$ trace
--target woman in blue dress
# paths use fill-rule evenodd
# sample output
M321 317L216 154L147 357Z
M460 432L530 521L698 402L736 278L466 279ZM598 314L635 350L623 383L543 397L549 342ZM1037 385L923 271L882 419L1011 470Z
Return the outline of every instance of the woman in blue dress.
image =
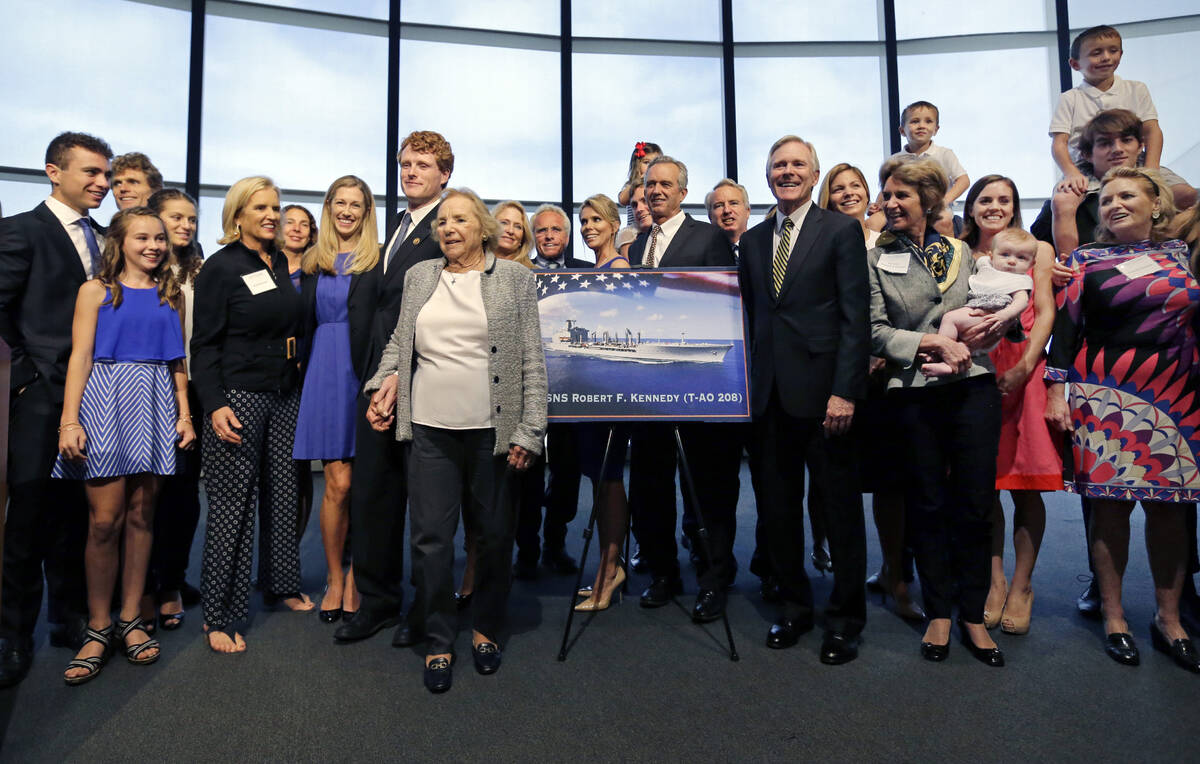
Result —
M319 516L322 539L328 567L327 586L319 607L321 620L330 624L357 611L359 598L354 583L352 564L344 571L343 557L349 526L349 494L354 450L356 397L361 384L355 373L351 353L348 307L351 292L380 259L375 207L372 192L362 179L348 175L335 180L324 197L317 243L304 254L302 294L306 308L306 324L314 327L304 363L304 375L293 457L300 461L322 460L325 486Z
M130 663L150 664L159 658L159 642L150 638L139 614L151 547L155 498L163 477L176 471L175 447L191 448L195 441L188 400L182 318L184 307L179 286L170 267L167 231L155 212L143 206L117 213L106 238L100 275L80 287L74 315L72 345L59 430L59 451L52 477L83 480L89 504L89 529L85 555L89 616L87 639L63 675L68 685L81 684L97 676L107 659L113 634L112 598L119 570L121 574L120 612L115 625ZM119 550L124 539L124 566Z

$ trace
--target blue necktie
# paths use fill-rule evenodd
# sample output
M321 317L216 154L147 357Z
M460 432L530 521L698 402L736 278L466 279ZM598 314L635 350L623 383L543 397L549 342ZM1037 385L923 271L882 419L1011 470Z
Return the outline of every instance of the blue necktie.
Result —
M410 213L406 210L401 221L399 232L394 241L393 246L388 254L385 266L389 266L396 253L408 235L412 220Z
M89 218L85 217L77 221L82 228L91 257L91 263L92 269L91 276L94 278L99 277L102 266L102 255Z

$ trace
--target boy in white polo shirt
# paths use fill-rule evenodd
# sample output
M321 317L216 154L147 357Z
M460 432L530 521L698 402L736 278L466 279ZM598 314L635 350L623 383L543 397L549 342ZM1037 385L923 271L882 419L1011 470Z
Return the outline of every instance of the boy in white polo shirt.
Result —
M929 158L936 161L942 168L946 175L949 185L944 200L947 206L951 204L968 189L970 181L965 170L952 150L943 146L934 146L933 139L940 127L940 118L939 111L935 105L927 101L917 101L906 106L902 113L900 131L907 141L902 150L891 157Z
M1145 83L1119 78L1115 73L1123 55L1122 40L1119 32L1111 26L1102 25L1090 28L1080 33L1072 42L1069 65L1081 74L1084 81L1076 87L1061 94L1049 127L1052 143L1052 156L1064 175L1056 190L1073 190L1080 195L1087 191L1091 168L1080 154L1078 146L1080 136L1087 123L1100 112L1115 109L1128 109L1142 121L1142 142L1145 147L1143 166L1158 170L1176 194L1176 201L1181 210L1196 203L1196 191L1182 178L1160 165L1164 136L1159 126L1157 111Z

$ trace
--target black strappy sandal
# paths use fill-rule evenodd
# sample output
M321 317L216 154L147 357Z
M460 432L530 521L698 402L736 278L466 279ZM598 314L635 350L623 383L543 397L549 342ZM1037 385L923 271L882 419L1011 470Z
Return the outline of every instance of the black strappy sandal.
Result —
M138 630L146 631L145 624L139 616L129 621L117 620L116 626L119 631L121 640L124 644L126 657L129 663L137 665L146 665L156 661L161 653L161 646L157 639L150 638L136 645L129 645L127 639L132 632ZM156 648L160 649L152 657L141 657L144 652Z
M111 641L114 631L114 625L110 623L108 627L99 631L89 627L86 630L85 646L88 642L96 642L101 644L104 648L101 655L84 658L75 658L69 662L67 670L78 668L87 670L88 673L75 676L64 676L65 684L73 686L85 683L97 676L107 661L111 653Z

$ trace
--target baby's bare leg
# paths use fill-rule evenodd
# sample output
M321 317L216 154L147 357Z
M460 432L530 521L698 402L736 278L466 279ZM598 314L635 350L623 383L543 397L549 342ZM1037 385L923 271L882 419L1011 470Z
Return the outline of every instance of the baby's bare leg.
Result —
M945 313L941 319L938 334L957 341L962 331L980 322L981 317L972 316L970 308L963 307ZM955 372L949 364L939 361L922 364L921 371L927 377L949 376Z

